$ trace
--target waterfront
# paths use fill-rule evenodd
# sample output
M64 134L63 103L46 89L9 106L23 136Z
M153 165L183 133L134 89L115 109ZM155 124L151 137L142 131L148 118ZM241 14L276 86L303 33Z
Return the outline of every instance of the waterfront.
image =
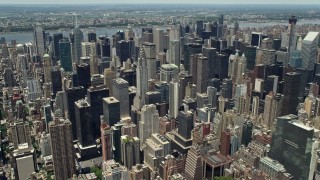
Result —
M5 37L6 41L10 42L12 40L16 40L18 44L19 43L24 43L28 42L33 41L33 32L29 31L31 32L0 32L0 37ZM287 25L287 21L284 21L280 22L239 22L240 29L241 28L251 28L255 27L256 28L260 28L268 26L281 25ZM82 30L84 34L88 31L90 30L94 30L96 32L97 36L104 35L112 36L114 34L118 31L120 30L124 30L127 28L125 27L108 27L104 28L86 28L82 29ZM302 20L298 21L298 25L309 24L320 24L320 19L308 19L306 20ZM138 36L141 35L141 28L143 27L134 27L133 29L134 31ZM62 31L63 35L68 37L71 30L67 31ZM49 33L52 34L56 33L61 31L58 30L54 31L50 30ZM228 26L233 26L233 24L229 24ZM83 37L86 38L86 36Z

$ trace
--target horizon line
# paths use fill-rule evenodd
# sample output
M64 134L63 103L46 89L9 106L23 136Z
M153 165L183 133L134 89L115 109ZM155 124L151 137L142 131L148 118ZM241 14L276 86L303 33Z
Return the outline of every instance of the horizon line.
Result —
M160 5L158 4L165 5L320 5L320 1L319 3L192 3L194 2L186 3L168 3L170 2L162 3L157 2L155 3L150 2L146 3L139 3L141 2L135 3L100 3L96 2L98 3L69 3L71 4L65 3L10 3L12 4L4 3L0 3L2 5Z

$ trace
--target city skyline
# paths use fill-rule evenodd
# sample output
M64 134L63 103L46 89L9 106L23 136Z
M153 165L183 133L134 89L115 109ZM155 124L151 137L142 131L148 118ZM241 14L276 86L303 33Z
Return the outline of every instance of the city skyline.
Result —
M0 2L0 4L9 4L7 5L14 4L64 4L68 5L77 4L93 4L91 5L98 4L214 4L220 5L227 4L264 4L268 5L273 4L320 4L319 0L298 1L300 0L271 0L266 3L265 1L245 0L240 1L234 0L221 1L215 0L211 1L205 0L178 0L174 1L166 0L161 1L161 2L153 0L140 0L136 1L124 0L120 2L115 0L103 1L105 0L94 0L89 3L87 2L89 1L81 0L71 0L67 1L59 0L52 1L54 0L32 0L28 1L20 0L13 0L9 2L7 1Z

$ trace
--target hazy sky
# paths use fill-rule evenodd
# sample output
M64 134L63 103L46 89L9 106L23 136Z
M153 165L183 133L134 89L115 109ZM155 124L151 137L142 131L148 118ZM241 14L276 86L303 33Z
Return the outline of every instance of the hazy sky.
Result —
M0 0L0 4L93 4L124 3L130 4L137 3L149 3L147 4L156 3L168 3L199 4L267 4L265 3L272 4L320 4L320 0L267 0L269 1L263 0Z

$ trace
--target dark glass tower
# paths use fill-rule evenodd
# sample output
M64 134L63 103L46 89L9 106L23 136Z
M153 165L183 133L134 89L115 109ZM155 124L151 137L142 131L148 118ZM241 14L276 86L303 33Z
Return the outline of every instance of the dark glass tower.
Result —
M124 40L120 41L119 40L116 44L116 53L119 58L119 59L121 63L121 64L129 58L130 58L130 53L129 42L128 42Z
M77 73L79 86L83 86L84 88L84 90L86 90L90 87L91 83L90 69L90 65L88 64L80 64L76 66Z
M61 73L60 69L56 68L52 68L54 69L51 72L51 77L55 77L53 78L52 79L52 92L54 96L55 96L58 91L62 91L62 82Z
M242 134L242 137L241 144L244 144L245 146L249 146L247 145L251 142L252 138L252 135L253 125L252 121L248 121L244 122Z
M94 144L93 131L91 114L90 112L91 108L89 104L83 99L79 100L74 103L75 109L75 113L77 129L77 138L80 143L83 147L89 146ZM98 131L98 128L97 130L94 131Z
M97 37L95 32L91 31L87 33L87 36L88 42L96 42L97 41Z
M76 140L77 138L77 127L76 122L75 107L74 103L79 100L84 98L85 96L85 92L83 87L81 86L79 87L74 87L66 90L67 107L68 111L68 118L70 121L72 125L73 140Z
M300 78L301 74L300 73L293 72L285 74L284 81L284 85L283 89L284 99L283 111L283 115L290 114L296 114L297 112L297 107L299 103L299 95L300 85L299 87L300 82Z
M61 67L66 71L69 72L73 71L72 70L72 62L71 51L71 47L70 43L68 39L63 39L59 41L60 60Z
M202 45L200 44L193 43L189 44L185 44L184 47L184 59L183 63L185 68L185 70L190 72L190 56L196 54L197 54L202 52Z
M100 137L100 133L99 129L100 125L100 116L103 115L103 98L108 97L109 95L109 89L104 86L105 85L101 85L99 86L92 86L88 89L87 90L88 103L90 104L91 108L91 113L93 132L93 138L95 139Z
M287 116L278 117L277 122L276 129L273 135L272 140L270 155L270 157L278 161L284 165L285 169L297 179L308 179L310 169L310 165L312 152L313 137L314 133L314 129L308 126L306 126L297 121L298 117L294 115L285 115Z
M53 47L54 59L53 64L56 65L57 61L60 57L59 41L62 39L63 39L63 34L61 33L56 33L54 34L53 35Z

